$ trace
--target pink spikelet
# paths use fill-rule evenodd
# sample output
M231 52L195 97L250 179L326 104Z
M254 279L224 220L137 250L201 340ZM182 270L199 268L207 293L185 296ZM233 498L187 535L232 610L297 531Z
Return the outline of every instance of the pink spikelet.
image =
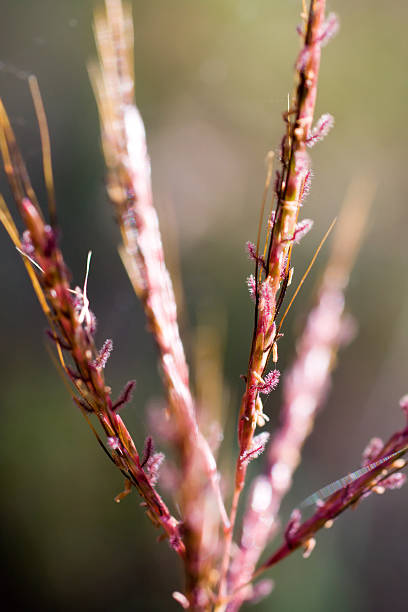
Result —
M32 242L31 235L29 230L25 230L22 235L21 244L21 249L23 253L30 257L33 255L35 250Z
M408 394L405 394L400 400L399 404L401 408L408 418Z
M319 34L318 39L320 46L324 46L336 35L339 30L340 24L337 15L334 13L330 13L324 22L320 30Z
M268 432L263 432L253 438L251 447L241 458L241 462L248 463L253 460L260 456L264 451L267 443L269 439L270 435Z
M252 274L248 276L246 280L250 296L253 301L255 301L256 295L256 282L255 278L253 274Z
M120 448L120 442L118 438L113 436L107 438L107 445L113 450L119 450Z
M153 486L157 484L158 479L159 475L159 469L165 457L163 453L159 452L154 452L154 445L152 437L148 436L145 441L144 449L143 454L143 459L141 465L145 472L148 476L150 481Z
M268 373L264 378L264 383L260 383L257 387L258 391L263 394L268 394L277 388L279 382L280 376L280 371L276 369Z
M149 477L150 482L153 486L156 485L159 478L159 469L165 457L163 453L157 452L152 455L149 459L145 467L145 470Z
M250 258L251 259L258 262L262 267L265 267L265 263L263 257L257 255L257 250L255 245L251 241L247 241L246 246L247 251Z
M310 231L313 225L313 220L309 219L305 219L297 223L296 228L293 239L296 244L300 244L299 243L304 236Z
M291 536L296 532L300 525L301 521L301 514L300 510L296 508L296 509L293 510L291 514L290 519L285 529L284 535L286 540L290 540Z
M250 241L247 241L246 243L246 247L248 254L250 258L255 260L256 258L256 248L254 243Z
M377 437L373 437L369 442L367 446L363 452L362 459L362 466L365 466L375 461L380 454L383 448L384 444L382 440Z
M307 146L310 148L314 146L318 142L322 140L327 135L334 125L334 118L330 113L326 113L319 118L306 141Z
M141 463L141 467L144 467L147 463L153 454L154 448L153 440L151 436L148 436L145 441L143 452L143 458Z
M406 475L400 472L395 472L397 473L392 474L380 482L380 486L386 489L392 490L396 490L401 488L405 483L407 479Z
M252 604L257 604L268 596L272 591L274 587L274 582L270 579L263 579L254 585L252 589L252 595L249 596L247 600L249 602Z
M113 343L111 339L107 339L104 343L96 359L94 360L93 365L98 369L104 369L112 351L113 347Z
M132 394L133 389L136 384L136 380L132 380L127 383L124 388L118 399L116 401L112 406L112 411L116 411L131 400Z
M308 195L309 195L311 187L311 183L313 175L313 173L312 169L309 169L306 174L303 185L300 198L300 202L303 204Z

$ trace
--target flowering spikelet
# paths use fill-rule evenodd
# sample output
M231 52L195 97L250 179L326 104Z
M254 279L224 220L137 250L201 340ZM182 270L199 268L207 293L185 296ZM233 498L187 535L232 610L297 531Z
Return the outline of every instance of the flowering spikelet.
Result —
M293 238L294 242L299 245L300 240L310 231L313 225L313 220L309 219L305 219L297 223Z
M113 436L107 438L107 443L109 447L113 450L117 450L120 449L120 442L118 438Z
M318 142L322 140L327 135L334 125L334 118L331 114L327 113L321 116L316 123L315 127L311 131L311 132L306 141L307 146L311 148Z
M310 192L311 186L311 181L313 176L313 172L312 169L309 169L306 174L303 185L300 198L300 202L303 204L305 200Z
M253 274L252 274L248 276L246 280L250 296L253 301L255 300L256 296L256 282L255 278Z
M143 454L143 459L141 463L141 466L149 477L150 482L154 486L157 482L159 474L159 470L160 466L164 459L164 454L159 452L154 452L154 445L152 437L148 436L145 441L145 444Z
M319 32L318 40L321 46L325 46L337 33L340 26L338 18L335 13L330 13L327 17L322 26Z
M23 253L30 257L33 255L35 250L32 242L31 235L29 230L25 230L22 235L21 244L21 249Z
M250 241L247 241L246 244L246 248L248 252L250 259L252 259L256 260L257 255L256 254L256 248L254 243Z
M365 466L375 461L380 454L382 450L384 445L382 440L377 437L373 437L369 442L367 446L363 452L362 459L362 466Z
M159 469L165 457L163 453L157 452L150 457L145 466L145 471L148 475L150 481L153 486L156 485L159 477Z
M270 579L264 579L257 582L252 588L252 593L245 599L252 604L257 604L269 595L272 591L274 587L274 581Z
M113 347L113 343L111 339L107 339L104 343L96 359L94 360L93 365L98 369L104 369L112 351Z
M259 384L256 389L261 393L268 394L275 390L279 382L280 374L279 370L275 369L268 373L264 378L264 382Z
M95 334L97 323L96 318L94 314L89 308L89 301L85 292L81 288L77 286L73 292L75 294L74 303L74 308L78 318L79 322L83 325L85 329L91 336Z
M154 445L152 437L148 436L145 441L142 458L140 464L146 474L147 475L152 486L156 485L158 480L160 466L164 459L164 454L159 452L154 452Z
M251 446L249 450L241 456L241 463L248 463L258 457L264 452L265 448L270 436L269 432L263 432L253 438Z
M392 474L383 480L381 482L381 486L386 489L395 490L399 489L405 484L407 477L406 475L400 472L395 472L397 473Z
M141 467L144 467L147 463L151 456L153 452L154 448L153 440L151 436L148 436L145 441L143 452L143 458L141 462Z
M131 400L132 394L133 389L136 384L136 380L130 380L125 386L122 392L116 401L112 406L112 410L116 411Z
M257 453L256 457L257 456L259 456L265 449L267 443L269 439L270 435L268 432L262 432L253 438L252 445L252 451Z
M288 523L285 529L284 536L287 541L289 541L299 527L301 523L301 514L300 510L296 508L292 512Z
M405 394L400 400L399 404L401 408L405 413L408 418L408 394Z
M247 241L246 246L246 248L248 252L249 258L253 260L258 262L263 267L265 267L265 263L263 257L258 255L257 254L257 250L255 245L251 241Z

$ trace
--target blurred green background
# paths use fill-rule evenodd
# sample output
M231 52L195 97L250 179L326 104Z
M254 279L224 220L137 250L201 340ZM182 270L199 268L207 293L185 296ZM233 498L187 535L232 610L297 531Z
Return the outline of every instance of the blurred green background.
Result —
M153 187L169 253L178 241L185 294L184 335L190 356L193 352L196 320L217 320L224 331L224 372L230 399L225 405L227 436L223 452L227 459L233 439L242 384L238 375L246 370L252 315L244 281L251 269L244 248L245 240L255 240L267 149L278 147L283 129L281 118L292 83L293 64L298 48L299 0L133 0L137 100L146 124L153 169ZM155 543L156 534L134 494L117 506L112 499L122 486L121 479L99 448L56 373L45 348L45 322L18 256L3 229L0 236L1 336L1 515L3 610L178 610L169 594L182 585L178 561L165 543ZM296 252L298 278L340 205L353 175L370 172L379 183L364 242L348 292L348 307L359 322L359 336L342 354L329 399L305 448L304 460L281 514L285 522L292 508L314 490L359 466L361 453L373 434L386 438L404 424L397 402L408 389L405 363L408 355L407 304L407 123L405 118L408 89L406 70L408 5L405 1L332 0L327 7L340 15L341 33L324 49L316 114L331 112L336 118L335 130L312 151L315 179L303 215L316 219L314 229ZM0 43L0 90L40 197L44 200L38 132L26 80L28 73L37 74L46 106L52 141L56 188L64 252L77 284L82 284L88 248L94 251L88 292L98 320L98 343L113 337L114 349L106 374L116 394L131 377L139 380L132 404L122 412L140 445L145 436L146 407L162 394L154 346L117 255L118 232L106 198L96 109L85 64L95 53L92 35L92 12L99 3L87 0L3 0ZM317 548L308 562L296 553L270 573L276 582L275 592L257 610L376 611L406 607L407 541L407 487L363 502L357 511L344 514L331 530L318 535ZM280 350L280 366L283 370L293 354L294 336L299 331L328 251L326 247L292 312ZM276 414L280 405L278 391L268 401L267 412ZM0 189L13 207L3 174Z

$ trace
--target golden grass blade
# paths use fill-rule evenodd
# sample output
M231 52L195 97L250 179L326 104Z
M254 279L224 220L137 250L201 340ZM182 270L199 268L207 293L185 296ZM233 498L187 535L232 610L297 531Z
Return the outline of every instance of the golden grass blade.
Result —
M4 199L0 193L0 221L4 226L14 244L16 248L20 248L21 244L18 230L15 224L10 212Z
M27 257L26 258L22 252L22 259L28 273L37 297L44 312L51 325L52 325L52 314L49 307L33 266ZM4 226L14 244L19 252L21 253L21 243L19 234L8 208L2 196L0 194L0 221Z
M43 217L36 195L32 186L30 180L27 170L16 141L15 136L6 111L0 98L0 146L4 161L5 170L15 199L18 205L23 198L27 196L36 208L38 213Z
M51 150L49 131L44 107L37 79L33 74L29 78L29 85L34 105L40 132L44 178L47 192L49 213L51 225L55 227L57 222L55 193L53 176Z

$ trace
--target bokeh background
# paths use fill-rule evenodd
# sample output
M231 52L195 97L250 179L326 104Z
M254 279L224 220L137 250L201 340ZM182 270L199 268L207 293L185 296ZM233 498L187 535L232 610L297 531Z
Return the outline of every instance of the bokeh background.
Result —
M222 339L226 437L223 454L226 465L231 458L241 384L239 375L246 370L252 313L244 282L251 269L244 248L245 240L255 240L267 149L278 147L283 127L281 118L292 83L292 69L298 46L299 0L154 0L133 0L137 100L146 123L153 168L154 191L173 272L181 269L184 289L183 332L189 355L194 355L196 325L211 324ZM133 495L117 506L112 499L123 485L68 396L45 350L45 323L21 262L3 229L0 236L0 304L1 518L3 610L177 610L169 594L180 586L180 566L166 544L155 543L156 534ZM397 400L408 391L406 368L408 352L407 305L407 141L406 100L408 96L406 30L408 3L396 0L391 5L378 0L330 0L327 7L339 14L342 32L324 49L317 113L332 112L337 124L328 138L312 150L315 178L304 214L315 219L314 229L296 252L296 270L303 270L332 218L336 215L352 177L369 172L379 183L365 238L347 294L348 308L359 322L359 335L341 355L328 402L304 451L304 460L282 510L283 521L306 495L358 466L362 451L373 434L386 438L404 424ZM92 12L99 3L87 0L2 0L0 32L0 89L39 195L43 198L39 137L27 83L27 74L36 73L45 101L51 134L62 245L76 283L82 284L88 248L94 251L88 292L99 323L98 341L113 337L115 349L106 369L115 393L131 378L138 380L133 402L123 414L140 445L146 433L146 409L163 395L152 341L117 254L118 235L106 197L96 109L86 70L86 62L95 55L92 33ZM356 511L343 514L333 529L317 535L317 548L308 562L296 553L270 573L276 582L274 594L257 610L376 611L406 607L408 488L367 499ZM280 365L283 370L293 355L294 340L312 300L313 288L329 252L326 246L290 316L280 351ZM277 391L266 406L270 415L279 412L279 395ZM3 174L0 189L13 206Z

